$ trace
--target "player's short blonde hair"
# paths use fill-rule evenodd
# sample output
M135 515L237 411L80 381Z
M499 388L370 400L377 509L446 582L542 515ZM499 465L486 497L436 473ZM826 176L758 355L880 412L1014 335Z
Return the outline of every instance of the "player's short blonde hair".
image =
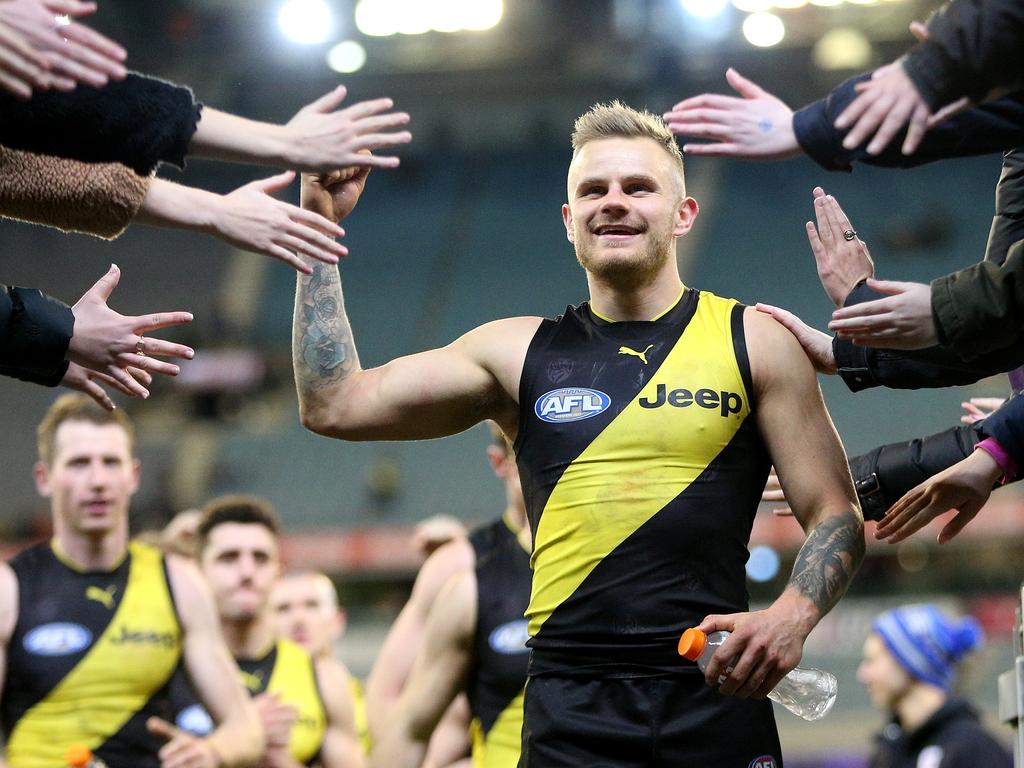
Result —
M111 424L120 426L127 436L129 450L134 456L134 428L129 418L120 408L111 412L104 409L89 397L74 392L60 396L50 407L37 428L37 443L39 460L48 465L52 464L54 456L56 432L61 424L70 421L83 421L100 426Z
M683 156L674 136L661 118L647 111L636 110L616 100L610 103L599 103L577 118L571 138L574 155L589 142L603 139L618 138L649 138L661 146L672 159L677 168L681 185L680 191L685 195L684 166Z

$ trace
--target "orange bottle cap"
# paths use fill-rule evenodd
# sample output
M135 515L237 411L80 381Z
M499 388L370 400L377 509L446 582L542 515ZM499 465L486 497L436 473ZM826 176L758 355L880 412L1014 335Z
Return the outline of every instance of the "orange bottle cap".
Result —
M73 744L67 748L64 758L66 763L72 768L86 768L92 759L93 755L89 747L84 744Z
M707 642L707 634L698 628L689 628L683 632L679 640L677 649L679 654L688 660L695 661L700 657L704 650Z

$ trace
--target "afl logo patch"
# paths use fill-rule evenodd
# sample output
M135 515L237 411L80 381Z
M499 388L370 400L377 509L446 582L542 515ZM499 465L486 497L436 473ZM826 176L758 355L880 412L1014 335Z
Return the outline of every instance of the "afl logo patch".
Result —
M607 394L593 389L572 387L548 391L536 401L535 410L537 417L546 422L553 423L573 422L590 418L606 410L611 405L611 399Z
M88 647L92 641L92 633L86 628L78 624L58 622L40 626L27 633L23 641L23 646L27 652L35 655L46 656L61 656L74 654Z
M778 764L772 755L764 755L753 759L749 764L747 768L778 768Z
M512 621L497 627L490 633L488 642L491 649L498 653L508 655L529 652L526 643L529 638L528 631L528 623L526 619Z
M180 729L196 736L205 736L211 733L214 729L214 724L211 718L203 706L199 704L193 704L180 712L177 717L175 723Z

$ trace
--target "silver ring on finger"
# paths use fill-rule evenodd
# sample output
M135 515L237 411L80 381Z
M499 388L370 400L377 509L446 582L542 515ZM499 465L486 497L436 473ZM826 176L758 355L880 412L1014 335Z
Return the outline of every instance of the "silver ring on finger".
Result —
M856 231L852 229L848 229L843 232L843 236L846 241L850 241L854 240L858 236Z
M137 355L145 356L145 337L140 337L137 341L135 346Z

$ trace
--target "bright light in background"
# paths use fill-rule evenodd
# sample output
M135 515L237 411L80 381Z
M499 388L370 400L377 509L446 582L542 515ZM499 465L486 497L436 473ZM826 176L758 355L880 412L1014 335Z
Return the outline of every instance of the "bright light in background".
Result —
M399 34L410 35L424 34L431 30L433 13L431 2L418 2L414 0L397 3L400 7L395 9L398 13L397 29Z
M749 13L755 13L770 10L773 6L772 0L733 0L733 4L738 10Z
M813 58L818 67L825 70L856 69L864 69L870 64L872 56L872 47L870 41L862 32L849 28L836 28L826 33L815 45L813 51Z
M333 71L341 73L351 73L360 70L365 64L367 57L364 47L356 41L348 40L339 43L332 47L327 56L327 63Z
M801 8L808 4L808 0L775 0L774 4L776 8L780 9L789 10Z
M503 15L503 0L463 0L457 4L464 7L463 28L467 30L482 31L493 28L499 23Z
M435 0L429 3L422 0L359 0L355 8L355 22L361 32L369 36L388 36L398 34L412 35L425 33L432 30L439 32L480 31L492 28L500 22L504 11L503 0Z
M780 559L777 553L770 547L761 545L751 549L746 566L747 576L754 582L767 582L774 578L780 568Z
M354 17L357 28L364 34L370 36L388 36L397 34L397 21L388 4L377 0L360 0L355 7Z
M693 16L700 18L710 18L718 15L723 12L728 4L728 0L680 0L680 4L684 10Z
M810 4L815 6L824 7L834 7L842 4L843 0L810 0Z
M335 21L330 8L325 0L286 0L279 9L277 20L282 33L289 39L300 44L312 45L324 43L332 37Z
M745 19L742 26L743 33L748 42L757 47L771 47L782 41L785 35L785 27L782 20L776 15L764 12L752 14Z

